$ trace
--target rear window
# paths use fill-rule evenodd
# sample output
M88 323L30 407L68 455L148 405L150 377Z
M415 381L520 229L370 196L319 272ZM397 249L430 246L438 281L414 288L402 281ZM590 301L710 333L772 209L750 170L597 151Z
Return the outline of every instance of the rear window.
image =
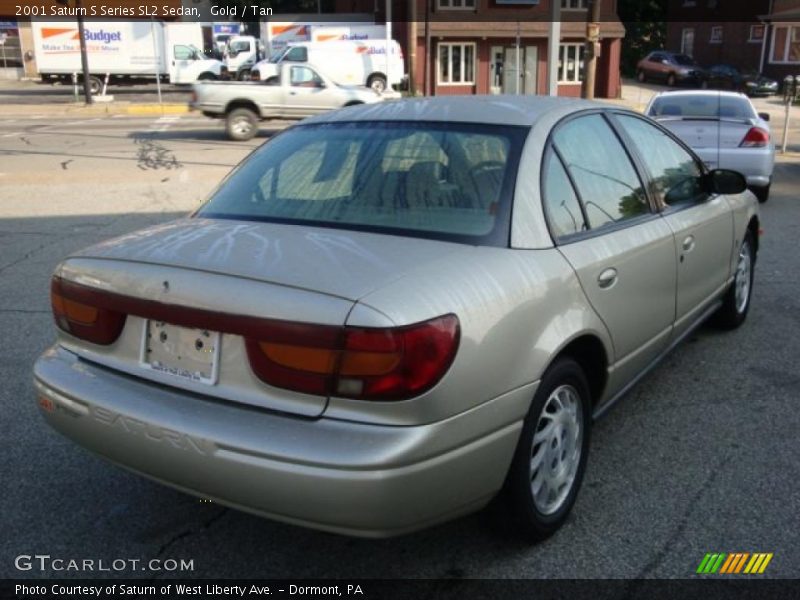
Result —
M755 111L747 98L712 94L684 95L679 96L666 94L655 99L648 112L648 116L659 117L677 117L749 119L756 117Z
M686 55L682 55L673 55L672 60L676 64L684 66L693 66L697 64L694 59Z
M238 219L373 231L486 245L508 246L512 191L520 153L527 132L526 128L468 124L388 122L361 122L295 126L281 134L258 150L239 167L196 214L200 217Z

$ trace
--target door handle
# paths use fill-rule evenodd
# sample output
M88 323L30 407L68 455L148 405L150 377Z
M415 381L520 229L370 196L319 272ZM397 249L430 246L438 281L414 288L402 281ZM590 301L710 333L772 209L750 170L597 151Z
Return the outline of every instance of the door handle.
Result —
M691 252L695 246L695 239L693 235L690 235L684 239L682 245L683 251L687 252Z
M614 286L617 281L618 275L616 268L609 268L600 273L598 277L598 284L600 288L604 289L608 289Z

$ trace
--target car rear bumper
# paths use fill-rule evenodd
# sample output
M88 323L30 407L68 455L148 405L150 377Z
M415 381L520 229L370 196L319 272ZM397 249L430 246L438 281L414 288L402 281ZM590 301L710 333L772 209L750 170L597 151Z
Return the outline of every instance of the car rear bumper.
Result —
M774 167L774 148L744 148L728 149L718 152L716 148L694 148L696 152L709 168L716 168L729 169L740 173L745 176L749 187L763 187L770 184Z
M146 382L83 360L56 345L38 359L33 372L41 414L53 428L84 447L120 465L172 487L236 508L279 520L333 532L366 537L385 537L423 528L481 508L501 488L521 430L521 416L509 418L508 403L526 406L537 384L530 384L445 421L412 427L385 426L335 420L292 417L215 400ZM474 423L483 423L484 431L477 435Z

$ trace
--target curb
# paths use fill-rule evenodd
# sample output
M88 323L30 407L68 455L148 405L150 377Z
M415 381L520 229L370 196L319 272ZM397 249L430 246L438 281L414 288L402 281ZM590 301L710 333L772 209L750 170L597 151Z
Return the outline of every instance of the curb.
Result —
M56 117L60 116L79 117L86 117L110 115L151 116L188 114L189 110L188 103L142 104L133 104L125 102L112 102L114 103L85 105L80 103L50 104L0 104L0 110L4 116L11 116L24 117L28 115L42 115Z

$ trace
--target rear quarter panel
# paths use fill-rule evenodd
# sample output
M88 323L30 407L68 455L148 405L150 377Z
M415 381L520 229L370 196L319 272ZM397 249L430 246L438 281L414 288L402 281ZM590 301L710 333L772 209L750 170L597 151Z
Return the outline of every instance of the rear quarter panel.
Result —
M460 345L453 365L437 386L419 397L399 402L363 402L334 397L330 400L324 416L400 425L430 423L455 415L538 381L559 350L582 333L593 333L604 343L608 357L612 358L611 342L604 326L588 304L573 270L557 250L521 250L466 246L464 251L427 265L362 298L348 320L348 324L360 326L358 310L361 305L376 310L398 325L414 323L450 313L458 315L461 329ZM517 404L512 411L520 420L527 411L533 392L520 396L511 394Z

